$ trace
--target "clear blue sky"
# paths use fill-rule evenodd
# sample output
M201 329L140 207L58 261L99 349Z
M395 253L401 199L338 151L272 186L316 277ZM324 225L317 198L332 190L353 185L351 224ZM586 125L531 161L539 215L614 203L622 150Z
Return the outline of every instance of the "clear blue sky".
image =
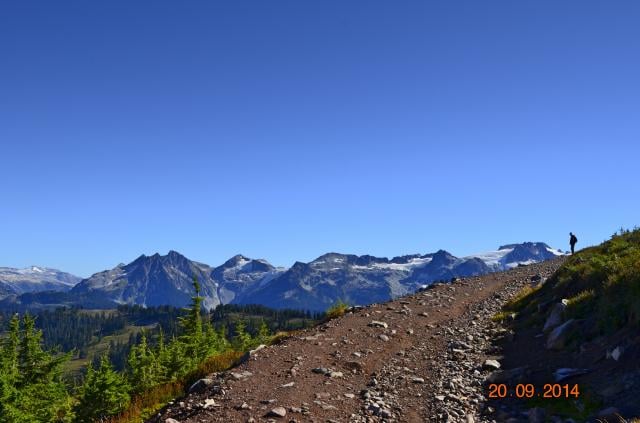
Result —
M494 248L503 243L538 240L567 249L568 231L577 232L582 247L602 241L618 227L640 225L640 183L640 3L636 1L326 1L139 1L78 2L17 0L0 4L0 266L48 265L85 276L139 256L174 249L196 260L217 265L236 253L265 258L280 266L310 260L328 251L387 256L447 249L458 256Z

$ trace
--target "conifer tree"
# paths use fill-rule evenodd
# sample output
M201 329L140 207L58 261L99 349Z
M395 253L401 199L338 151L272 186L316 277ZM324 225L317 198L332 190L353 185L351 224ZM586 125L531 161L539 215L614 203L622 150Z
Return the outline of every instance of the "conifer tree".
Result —
M147 342L146 334L143 333L140 343L132 347L130 351L128 360L129 380L134 392L141 392L156 385L161 381L162 373L161 364Z
M23 319L23 326L21 330L19 318L15 315L11 320L9 334L2 345L0 364L0 421L8 423L37 422L50 423L71 421L73 416L71 410L71 399L62 378L62 364L68 359L68 355L61 355L55 356L51 353L43 350L41 341L42 333L35 329L35 319L26 314Z
M265 321L261 319L261 321L256 339L256 343L259 344L264 344L268 343L270 336L270 331Z
M240 320L236 323L235 330L235 336L232 343L234 348L238 351L245 351L250 348L252 344L252 340L250 335L246 331L246 325L244 321Z
M106 355L102 355L99 366L97 370L90 366L83 385L80 390L79 401L76 407L77 422L86 423L91 423L103 417L114 415L125 409L129 404L130 400L129 391L129 387L125 378L114 370Z

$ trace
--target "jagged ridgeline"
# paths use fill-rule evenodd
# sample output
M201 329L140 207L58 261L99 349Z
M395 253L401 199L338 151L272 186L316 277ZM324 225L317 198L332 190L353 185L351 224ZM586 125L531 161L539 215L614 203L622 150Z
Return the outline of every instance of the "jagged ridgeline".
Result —
M112 269L99 272L81 281L67 292L52 292L4 293L0 290L0 309L15 311L35 310L63 306L80 306L84 308L114 308L120 304L139 305L149 307L165 305L188 307L194 292L191 281L192 276L198 276L204 308L210 309L222 304L260 304L273 308L308 310L322 312L340 300L353 305L364 305L389 300L415 291L435 281L460 277L480 275L554 258L562 253L541 242L503 245L497 250L466 257L457 257L442 249L434 253L406 255L392 258L333 253L327 253L308 263L297 262L290 268L274 267L266 261L237 255L216 267L190 260L173 250L166 255L141 256L128 264L121 264ZM16 270L5 274L0 272L0 289L4 278L15 282L16 274L30 274L33 281L41 274Z

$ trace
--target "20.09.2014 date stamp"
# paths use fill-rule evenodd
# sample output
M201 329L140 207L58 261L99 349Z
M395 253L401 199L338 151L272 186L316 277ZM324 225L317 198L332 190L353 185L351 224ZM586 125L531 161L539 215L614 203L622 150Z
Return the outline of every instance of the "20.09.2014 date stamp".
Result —
M566 384L550 383L543 385L542 389L537 389L534 384L518 384L511 388L504 384L488 384L488 396L490 399L511 398L532 398L536 397L545 398L578 398L580 395L579 384Z

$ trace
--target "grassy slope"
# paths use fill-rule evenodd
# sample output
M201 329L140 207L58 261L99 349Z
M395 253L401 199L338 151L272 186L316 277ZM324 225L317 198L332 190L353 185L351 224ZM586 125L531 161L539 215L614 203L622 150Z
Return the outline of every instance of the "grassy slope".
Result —
M541 355L552 360L559 356L576 357L575 367L581 354L581 347L589 344L610 347L617 345L621 338L629 340L628 333L636 333L640 325L640 230L619 233L600 245L584 249L567 259L558 271L542 285L524 290L506 306L502 313L496 316L496 321L516 317L510 325L522 336L530 336L541 332L552 305L566 299L567 307L564 313L564 320L577 319L581 322L580 329L573 331L570 344L564 352L537 351ZM619 384L624 370L617 371L615 366L626 366L622 362L615 364L611 359L592 364L603 367L601 373L611 372L609 381L600 379L601 386L593 387L586 397L582 397L582 405L576 408L576 403L560 399L537 403L529 401L528 407L545 407L549 413L570 417L582 418L606 404L599 404L599 395L591 396L596 391L600 391L608 385ZM589 375L585 379L597 380L598 370ZM624 358L628 365L633 358L628 354ZM627 388L637 390L637 386L633 385Z
M534 289L509 304L506 308L506 312L517 312L523 316L528 324L539 324L546 316L542 313L537 313L538 309L566 298L569 301L565 314L567 318L584 319L587 323L583 336L590 338L602 335L606 336L626 327L637 327L640 323L640 229L618 235L598 246L588 248L567 259L563 266L543 285L538 289Z
M143 331L149 331L155 327L155 324L146 326L127 325L124 330L112 335L105 336L100 339L96 338L94 342L88 346L88 353L86 358L76 358L72 359L65 364L65 370L71 375L75 375L80 374L93 359L95 357L99 357L106 353L112 340L118 343L127 343L131 334L136 335Z

